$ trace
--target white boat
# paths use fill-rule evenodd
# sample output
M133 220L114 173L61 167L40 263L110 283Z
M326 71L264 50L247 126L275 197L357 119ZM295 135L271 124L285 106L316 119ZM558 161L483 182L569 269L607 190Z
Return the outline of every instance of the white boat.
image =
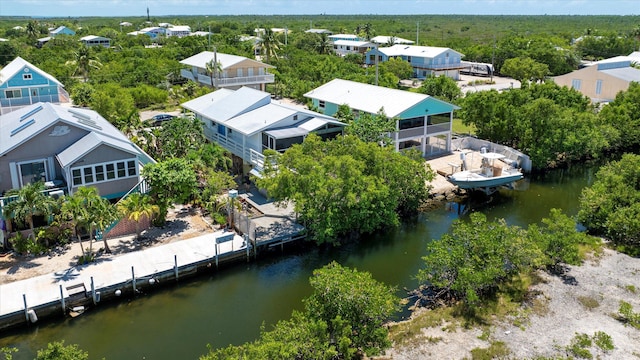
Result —
M447 179L452 183L462 189L475 190L481 190L488 194L494 192L498 187L505 186L512 186L514 182L523 178L523 174L519 169L497 160L505 158L504 155L492 152L481 152L482 160L482 164L479 169L471 170L464 170L451 174ZM462 152L461 157L464 167L467 169L465 156Z

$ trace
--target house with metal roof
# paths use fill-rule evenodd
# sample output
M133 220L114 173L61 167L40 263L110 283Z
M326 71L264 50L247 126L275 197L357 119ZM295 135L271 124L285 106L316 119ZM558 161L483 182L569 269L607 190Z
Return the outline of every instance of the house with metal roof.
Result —
M333 48L335 53L340 56L345 56L351 54L365 54L369 50L378 46L374 43L369 41L351 40L337 40L333 42Z
M42 180L48 188L55 188L62 193L73 194L80 186L92 186L97 188L100 195L108 199L121 197L138 184L141 180L140 171L145 164L154 162L154 160L105 119L93 110L76 108L49 103L37 103L4 115L0 116L0 194L12 189L19 189L27 184Z
M464 55L450 48L438 47L418 46L398 44L388 47L373 48L366 53L365 62L368 65L374 65L378 63L387 61L393 58L398 58L410 63L413 69L413 76L420 79L428 77L432 75L437 76L444 75L456 80L460 80L460 70L465 69L465 65L461 64L461 59Z
M632 57L626 56L621 56L595 62L591 65L575 71L562 75L554 77L553 81L560 86L566 86L577 90L589 98L595 103L609 102L614 100L617 93L628 89L631 82L640 82L640 69L632 67Z
M384 36L380 35L382 36L376 36L372 38L371 37L371 42L382 45L389 45L402 44L413 45L414 41L398 37L392 36Z
M387 117L396 119L396 132L390 135L394 141L395 149L399 151L412 148L420 150L424 156L431 156L449 152L451 148L451 139L453 115L453 111L461 108L428 95L377 86L340 79L335 79L303 95L312 100L314 106L327 115L334 115L341 105L348 105L357 117L362 113L377 114L382 111Z
M54 29L50 29L49 33L51 37L54 37L60 35L74 35L77 33L76 32L69 28L65 26L58 26L60 27Z
M81 37L79 41L81 41L84 45L88 47L97 46L102 46L107 48L111 46L109 38L93 35L89 35L87 36Z
M182 37L189 36L191 33L191 29L189 26L183 25L172 25L168 27L167 27L165 32L167 37L177 37L181 38Z
M269 93L246 87L235 90L223 88L182 104L182 107L194 113L196 118L203 122L205 135L209 141L215 142L232 153L235 158L242 159L245 174L249 172L260 176L264 162L263 150L270 149L283 152L294 144L302 143L305 137L310 133L314 133L325 139L332 138L342 133L345 124L332 117L305 109L286 105L272 99Z
M69 95L64 89L64 85L52 76L20 57L19 56L0 70L0 115L5 114L25 106L40 102L65 103L69 103Z
M145 27L147 28L140 29L140 30L127 33L129 35L137 36L138 35L146 35L150 37L151 39L155 39L159 36L161 36L165 35L166 29L162 27Z
M180 61L180 63L189 67L181 70L181 76L189 80L195 81L201 84L218 88L238 89L245 86L264 91L266 90L266 84L274 82L274 75L266 71L274 66L241 56L206 51L200 53ZM207 63L214 63L218 62L222 71L211 74L207 72Z

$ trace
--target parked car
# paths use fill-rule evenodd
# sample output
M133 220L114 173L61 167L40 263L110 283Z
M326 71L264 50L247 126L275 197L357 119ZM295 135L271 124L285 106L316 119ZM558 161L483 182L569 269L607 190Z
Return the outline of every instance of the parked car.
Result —
M152 126L160 126L165 121L171 120L171 119L175 118L175 116L170 114L157 114L152 117L149 121Z

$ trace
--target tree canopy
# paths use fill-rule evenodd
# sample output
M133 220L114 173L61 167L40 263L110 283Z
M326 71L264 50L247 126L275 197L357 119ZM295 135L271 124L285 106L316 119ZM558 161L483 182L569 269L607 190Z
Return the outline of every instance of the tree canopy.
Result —
M309 135L302 144L293 146L280 156L271 155L272 162L267 162L263 178L257 180L258 186L265 189L277 201L292 201L312 237L319 243L336 243L340 237L368 233L386 226L399 225L399 213L413 213L428 196L427 182L432 179L433 173L427 171L420 156L395 152L392 147L382 147L375 143L367 143L353 136L345 136L329 141L323 141L315 135Z
M640 155L626 154L618 161L614 161L600 168L596 175L594 183L583 190L580 199L580 208L578 216L581 223L593 233L603 235L619 244L640 248Z
M305 312L294 311L290 319L280 321L269 331L262 329L260 337L257 341L210 351L207 355L201 357L202 360L242 359L296 359L300 360L335 359L353 359L360 358L362 354L376 355L390 346L387 329L382 325L399 309L400 299L394 295L394 289L377 281L368 273L347 268L333 262L320 269L315 270L310 282L313 289L312 295L304 300Z
M575 221L556 209L552 209L548 218L544 219L540 225L532 224L526 230L516 226L508 226L504 220L488 221L483 213L472 213L468 222L461 219L454 221L452 233L443 235L439 240L434 240L427 245L427 255L423 257L424 267L419 270L417 277L419 281L428 283L434 287L438 298L461 300L471 309L496 291L499 285L509 281L515 275L546 267L554 268L562 263L577 264L581 262L579 246L584 245L596 246L596 240L585 234L577 231Z

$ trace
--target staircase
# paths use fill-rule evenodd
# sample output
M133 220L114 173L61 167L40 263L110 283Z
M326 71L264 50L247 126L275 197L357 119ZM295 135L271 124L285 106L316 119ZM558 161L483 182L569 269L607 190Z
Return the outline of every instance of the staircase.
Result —
M139 182L123 196L121 197L115 205L119 203L128 196L133 193L138 193L145 194L149 192L150 188L149 184L147 183L145 179L143 179ZM99 241L101 240L123 219L119 218L113 222L106 228L102 231L96 231L95 241Z

